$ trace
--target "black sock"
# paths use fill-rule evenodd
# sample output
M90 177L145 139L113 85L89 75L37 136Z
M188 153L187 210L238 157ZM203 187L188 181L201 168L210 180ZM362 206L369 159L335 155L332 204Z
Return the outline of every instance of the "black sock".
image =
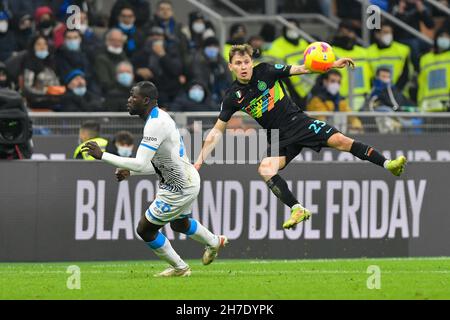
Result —
M289 189L287 183L281 176L277 174L270 179L266 182L268 186L275 195L285 204L291 208L295 205L299 203L292 193Z
M360 142L354 141L351 147L351 148L350 152L355 156L362 160L367 160L373 163L382 167L384 166L384 162L386 161L386 158L379 152L372 147L364 144Z

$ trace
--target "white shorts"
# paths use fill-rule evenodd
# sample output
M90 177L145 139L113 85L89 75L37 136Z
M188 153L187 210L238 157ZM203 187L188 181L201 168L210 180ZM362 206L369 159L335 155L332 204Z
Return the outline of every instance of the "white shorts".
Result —
M148 221L153 224L160 225L164 225L174 220L181 219L193 213L192 212L193 203L199 194L200 188L200 182L192 186L185 188L180 191L172 191L161 189L157 192L155 200L151 204L145 215Z

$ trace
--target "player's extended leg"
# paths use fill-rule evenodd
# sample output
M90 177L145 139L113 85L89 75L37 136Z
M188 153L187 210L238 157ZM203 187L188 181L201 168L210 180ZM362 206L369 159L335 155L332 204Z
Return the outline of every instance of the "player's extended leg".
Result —
M175 276L189 276L191 273L190 267L185 263L172 247L169 241L159 230L163 225L156 225L148 221L144 214L140 219L137 229L138 234L147 244L156 255L163 260L169 263L171 267L154 276L166 277Z
M180 219L174 220L170 223L171 228L175 231L185 234L192 239L206 245L206 249L201 262L205 265L209 264L217 257L219 249L225 246L228 242L227 236L221 235L215 235L205 227L198 221L194 219L185 217Z
M369 161L377 165L385 168L389 171L396 176L400 176L404 170L406 163L406 159L403 155L394 160L388 160L378 151L372 147L358 141L356 141L346 136L341 133L336 133L329 138L327 142L328 146L337 149L337 150L349 152L360 159Z
M283 223L283 228L288 229L305 220L309 219L311 215L310 211L301 206L296 198L289 189L287 183L278 173L279 170L285 167L286 163L286 156L280 157L268 157L263 159L258 169L258 172L270 189L283 203L291 208L291 215L289 219Z

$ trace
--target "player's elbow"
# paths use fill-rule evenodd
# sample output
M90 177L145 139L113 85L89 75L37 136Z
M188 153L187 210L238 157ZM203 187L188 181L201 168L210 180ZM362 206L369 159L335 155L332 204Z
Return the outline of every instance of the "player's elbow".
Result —
M144 162L137 162L135 168L134 167L133 171L140 172L145 172L146 167L146 163Z

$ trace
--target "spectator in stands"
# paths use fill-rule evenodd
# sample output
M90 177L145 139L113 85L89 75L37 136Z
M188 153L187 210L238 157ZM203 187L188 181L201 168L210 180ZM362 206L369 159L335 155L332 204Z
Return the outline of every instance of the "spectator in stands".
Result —
M224 58L220 55L220 47L219 42L216 38L212 37L204 40L204 47L196 52L193 57L190 66L188 74L190 79L195 80L207 86L208 96L210 93L212 100L216 103L220 103L224 96L225 92L229 87L232 81L232 77L228 67L228 65Z
M4 7L2 10L8 11L8 14L15 18L16 17L22 16L26 14L32 15L38 6L42 6L47 4L49 2L46 0L32 0L34 1L26 0L0 0L0 7Z
M115 27L119 29L126 35L125 50L126 53L129 58L142 47L144 40L144 35L141 30L136 27L135 24L136 16L133 7L129 6L123 6L119 14L118 19L118 23Z
M56 46L55 29L60 27L60 22L59 24L54 20L53 12L51 8L47 6L38 7L35 11L34 18L35 28L37 32L45 36L48 40L50 45Z
M134 148L134 138L131 132L123 130L117 132L111 142L109 142L106 148L106 152L107 152L123 157L132 157Z
M107 111L115 112L126 111L126 107L128 98L130 94L130 91L134 83L134 72L133 65L127 61L123 61L116 66L114 78L114 83L112 87L106 92L104 105Z
M360 34L361 28L361 18L362 10L361 3L356 0L337 0L335 2L337 11L337 15L341 20L346 22L351 29L356 33L354 34Z
M232 45L238 45L246 43L247 34L247 30L244 24L238 23L234 24L230 27L229 35L229 38L224 46L223 51L223 55L227 60L228 58L230 49Z
M94 67L96 78L104 94L114 87L116 83L116 69L119 64L120 63L128 60L126 55L123 50L126 39L126 37L120 29L111 29L106 34L106 49L96 57Z
M428 29L434 28L434 22L430 12L423 2L423 0L399 0L397 5L393 7L392 14L397 18L408 25L417 30L420 31L420 23L422 22ZM398 41L407 45L411 48L411 55L412 61L417 71L419 65L419 57L430 48L423 40L422 40L414 36L400 28L395 28L395 36Z
M1 47L0 54L0 61L5 62L17 49L17 45L15 35L11 25L11 20L6 11L0 11L0 49Z
M68 73L64 80L67 88L66 92L62 98L62 106L60 111L71 112L88 112L103 111L101 98L99 98L98 94L95 94L88 90L87 80L85 74L82 70L78 69L74 69Z
M261 51L266 51L270 49L272 45L273 41L275 41L276 37L276 26L270 23L264 23L261 27L259 34L263 39L264 41L263 50Z
M3 62L0 62L0 88L6 89L5 88L14 90L15 89L15 85L13 81L11 81L10 77L8 74L8 72L6 66Z
M157 7L156 13L154 17L153 25L159 26L163 29L165 33L166 39L169 45L178 45L178 50L182 59L183 63L186 63L188 59L188 40L186 36L182 30L183 26L177 22L174 16L172 2L167 0L162 0L158 2Z
M307 111L326 112L352 112L345 97L341 96L339 92L342 79L341 73L337 70L331 70L318 79L318 84L313 91L314 93L307 106ZM363 132L363 127L359 118L355 117L349 117L349 121L350 129L354 132ZM326 120L326 116L316 116L317 119L322 120Z
M420 110L425 112L444 111L450 111L450 85L449 81L450 77L450 29L446 28L442 28L436 32L433 51L422 56L420 60L420 71L418 83L419 87L418 94L418 99Z
M89 156L86 152L82 152L81 150L84 144L90 141L96 142L103 151L105 151L108 144L108 140L104 138L100 137L100 123L93 121L85 121L81 126L79 132L79 146L75 149L73 157L74 159L87 160L95 160L93 157Z
M293 27L289 27L283 26L282 35L273 41L271 49L263 53L266 61L274 63L278 63L290 65L301 64L303 63L303 53L309 43L303 39L302 39L297 29L300 27L299 23L294 20L289 20ZM314 75L305 75L300 77L293 77L285 80L292 98L297 105L304 106L305 104L306 97L314 84L316 76Z
M95 61L95 58L99 51L101 51L103 46L102 42L90 26L88 17L87 13L82 11L80 15L80 31L82 35L82 40L81 45L82 51L88 55L90 61Z
M265 44L264 40L261 36L257 35L253 35L248 39L248 43L253 49L253 57L254 59L258 59L262 57L261 56L264 50L264 44Z
M62 81L72 70L79 69L83 71L85 77L89 84L89 90L98 94L101 92L96 82L94 76L93 68L86 53L82 51L82 35L80 31L76 29L70 30L66 29L64 36L65 40L63 45L56 52L56 56L57 74Z
M333 47L336 57L349 57L356 61L356 69L342 69L341 72L342 78L340 92L342 96L350 97L350 88L353 87L352 98L350 102L350 106L354 111L358 111L364 104L366 97L371 93L372 70L370 64L368 50L356 44L356 33L351 22L342 21L340 24L336 34L332 42ZM349 82L353 79L352 83Z
M88 13L91 20L96 20L98 15L95 9L94 1L90 0L51 0L52 5L52 9L55 14L57 19L62 22L65 23L67 16L67 10L69 6L74 5L78 6L82 11Z
M203 47L203 41L210 36L214 36L215 34L214 28L212 24L207 20L201 12L197 11L194 11L189 14L189 49L193 51Z
M219 111L220 109L218 103L213 101L209 92L205 84L195 80L193 80L182 90L170 106L169 111L181 112L204 111Z
M368 49L370 60L372 70L376 70L382 66L389 68L392 72L392 78L395 85L400 91L404 88L409 79L410 59L410 49L409 47L394 40L393 29L392 25L385 22L380 29L375 29L374 34L374 42Z
M33 36L33 27L32 29L33 23L32 16L29 14L25 14L18 19L17 23L17 27L15 31L15 37L17 45L17 51L19 51L26 50L28 46L29 42Z
M392 111L403 111L407 110L407 107L411 107L415 104L402 94L401 90L396 87L393 83L393 79L392 75L391 68L381 66L376 71L376 77L374 81L373 88L369 98L366 101L365 105L363 109L366 111L376 111L379 107L384 108L386 107L392 109Z
M149 20L151 16L150 7L150 0L116 0L112 8L109 18L109 23L108 25L110 29L117 25L118 21L119 14L122 8L126 6L131 6L135 12L136 16L135 24L137 28L143 28L147 25Z
M32 40L24 61L21 74L19 81L25 97L30 108L47 108L54 109L59 107L61 99L61 95L65 93L65 88L61 86L58 78L56 72L55 60L53 54L46 37L42 35L37 35Z
M158 88L159 94L159 101L161 104L174 102L173 101L181 88L181 84L179 78L183 70L183 64L180 56L177 50L177 46L166 41L166 37L162 28L154 26L151 31L146 41L144 49L137 53L132 60L133 64L136 69L136 76L138 81L148 80L154 82Z

